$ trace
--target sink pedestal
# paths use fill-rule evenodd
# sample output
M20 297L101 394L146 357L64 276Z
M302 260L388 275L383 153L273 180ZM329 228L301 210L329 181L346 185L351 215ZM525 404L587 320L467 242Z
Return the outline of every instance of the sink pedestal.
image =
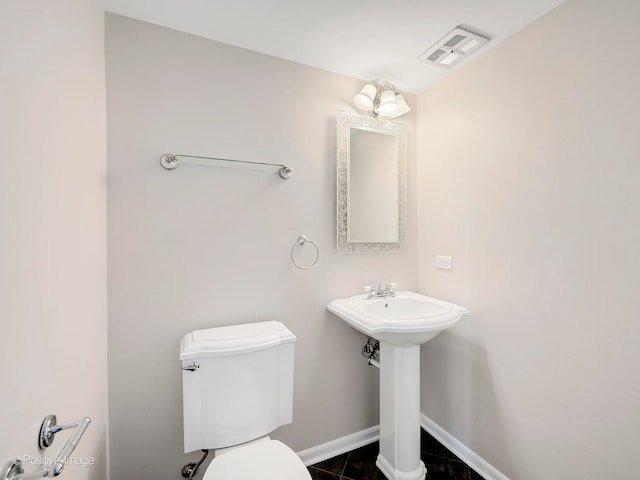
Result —
M376 464L389 480L425 480L426 469L420 457L420 345L400 346L381 341L380 346L380 450Z

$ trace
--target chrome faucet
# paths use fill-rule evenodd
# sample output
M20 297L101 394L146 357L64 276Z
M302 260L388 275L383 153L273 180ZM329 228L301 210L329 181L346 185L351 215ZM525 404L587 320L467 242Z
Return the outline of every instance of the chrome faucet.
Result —
M396 283L385 284L384 288L380 283L377 288L370 286L364 286L364 291L368 293L367 299L382 298L395 297L395 293L394 289L398 286Z

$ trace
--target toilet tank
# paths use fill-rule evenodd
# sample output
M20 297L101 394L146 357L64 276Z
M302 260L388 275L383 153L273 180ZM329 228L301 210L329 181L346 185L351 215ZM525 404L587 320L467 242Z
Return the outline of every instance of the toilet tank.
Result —
M186 453L196 450L229 447L264 436L281 426L292 422L294 347L296 338L280 321L263 322L198 330L186 334L181 341L180 359L182 366L184 436L184 449ZM195 361L199 366L194 371L187 370Z

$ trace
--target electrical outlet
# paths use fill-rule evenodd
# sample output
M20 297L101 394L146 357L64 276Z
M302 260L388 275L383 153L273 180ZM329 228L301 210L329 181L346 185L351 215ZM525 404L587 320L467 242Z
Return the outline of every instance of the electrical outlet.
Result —
M448 270L452 270L452 257L448 256L436 256L436 268L439 269Z

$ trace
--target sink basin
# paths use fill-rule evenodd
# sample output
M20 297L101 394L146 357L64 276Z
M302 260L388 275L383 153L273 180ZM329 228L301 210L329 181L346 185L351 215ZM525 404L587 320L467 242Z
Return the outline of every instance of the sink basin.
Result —
M328 310L344 320L349 325L359 331L380 341L384 341L399 346L419 345L426 342L434 337L443 330L451 327L457 323L463 315L468 314L468 310L460 306L412 292L406 291L397 293L395 297L368 299L366 294L335 300L328 305Z

